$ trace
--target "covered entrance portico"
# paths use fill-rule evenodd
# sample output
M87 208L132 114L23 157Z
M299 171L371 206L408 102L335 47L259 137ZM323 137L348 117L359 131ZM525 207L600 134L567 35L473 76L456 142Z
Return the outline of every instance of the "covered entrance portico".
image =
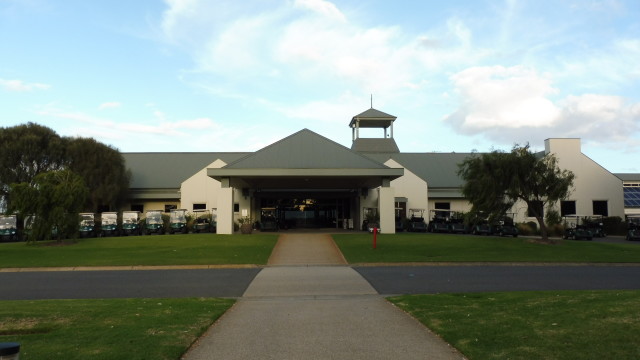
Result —
M336 191L332 190L322 191L296 191L292 190L284 191L268 191L264 190L254 193L256 203L261 211L261 217L268 213L274 213L279 229L324 228L353 228L353 216L356 205L357 197L354 191ZM264 221L260 217L258 221Z
M380 215L380 227L382 232L395 233L394 194L389 182L403 175L404 168L391 168L363 156L345 147L305 129L224 167L207 169L207 175L219 181L221 185L217 206L218 216L217 232L223 234L233 234L235 196L241 196L248 209L240 215L251 217L255 222L260 220L260 208L276 208L284 224L293 227L343 227L350 222L357 229L362 220L362 210L364 203L374 203Z

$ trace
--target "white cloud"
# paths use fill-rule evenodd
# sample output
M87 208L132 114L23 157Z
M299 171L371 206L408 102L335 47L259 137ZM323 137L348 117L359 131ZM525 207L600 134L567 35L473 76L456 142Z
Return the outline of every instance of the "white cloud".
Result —
M452 76L454 85L459 93L463 103L454 118L449 119L457 124L462 130L469 132L480 131L487 128L500 127L508 128L537 127L548 126L557 121L559 114L559 109L546 97L557 92L551 85L549 79L541 77L532 70L519 66L508 68L501 66L492 67L476 67L467 69Z
M621 142L630 143L640 128L640 103L630 105L620 96L593 94L570 96L555 102L550 98L558 92L551 84L551 79L539 75L531 69L519 66L509 68L495 66L470 68L452 76L452 80L460 97L460 107L444 119L459 132L465 134L481 134L492 140L507 143L540 142L547 137L579 137L589 142L616 145Z
M49 104L39 108L34 112L41 117L40 123L54 125L60 134L66 136L92 137L97 140L127 152L138 151L162 151L168 148L180 151L179 144L189 142L185 147L186 151L254 151L280 138L279 130L267 125L249 125L225 124L207 117L202 117L190 119L174 119L159 110L152 104L145 106L150 109L148 118L135 121L116 120L62 107L56 104Z
M320 0L295 0L295 6L299 7L306 8L312 11L335 20L342 21L346 21L345 15L332 3L328 1Z
M168 41L175 42L180 39L181 46L185 46L194 60L195 70L185 73L185 80L201 88L213 87L235 93L240 86L251 99L259 90L262 94L275 88L281 91L287 90L296 94L294 102L312 89L314 93L334 94L347 91L369 93L398 98L410 96L421 90L425 83L444 67L459 64L469 64L486 55L486 51L472 47L473 33L462 19L454 18L442 26L427 33L407 34L398 26L366 26L349 20L345 13L333 3L325 0L298 0L268 7L253 3L220 1L215 3L221 8L214 11L207 7L207 2L174 0L164 14L162 25ZM214 77L203 77L203 73Z
M119 102L106 102L101 104L100 104L98 108L100 110L115 108L117 108L121 107L122 104Z
M21 80L9 80L0 78L0 86L4 88L5 90L13 92L26 92L36 90L46 90L52 87L48 84L36 83L27 83Z

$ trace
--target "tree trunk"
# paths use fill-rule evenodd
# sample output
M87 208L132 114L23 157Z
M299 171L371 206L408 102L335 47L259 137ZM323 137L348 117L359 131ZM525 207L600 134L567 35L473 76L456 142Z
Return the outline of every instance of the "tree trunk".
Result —
M535 217L538 222L540 227L541 237L541 242L546 243L550 243L552 244L556 242L554 241L549 240L548 234L548 230L543 218L544 217L538 216Z

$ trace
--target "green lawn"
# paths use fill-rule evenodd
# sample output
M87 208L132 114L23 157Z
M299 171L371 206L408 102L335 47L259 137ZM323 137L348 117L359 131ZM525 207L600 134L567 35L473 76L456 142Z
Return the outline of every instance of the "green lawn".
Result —
M90 359L95 360L171 359L177 360L202 333L235 302L230 299L192 299L135 299L6 301L0 302L0 342L17 342L21 344L20 360Z
M636 244L618 244L565 240L555 245L548 245L536 243L524 238L507 238L465 235L400 233L378 235L376 250L372 249L372 234L345 234L333 235L334 239L349 263L442 262L622 262L640 262L640 246Z
M627 291L568 291L419 295L394 297L388 299L415 317L470 359L640 359L640 342L638 338L640 331L640 290Z
M227 264L266 264L277 239L276 234L230 235L202 234L188 234L184 235L160 235L81 239L76 243L61 246L40 244L30 245L23 243L0 243L0 268L23 267L108 266L131 265L204 265Z

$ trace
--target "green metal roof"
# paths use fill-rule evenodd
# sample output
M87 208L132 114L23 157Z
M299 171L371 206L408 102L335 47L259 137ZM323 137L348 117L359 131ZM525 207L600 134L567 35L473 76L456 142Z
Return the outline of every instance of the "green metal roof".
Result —
M279 141L226 165L224 169L347 169L389 169L385 165L363 155L307 129L304 129Z
M249 153L224 153L222 152L192 153L162 152L152 153L123 153L126 168L130 170L132 175L130 186L133 189L161 189L180 188L182 182L207 166L219 158L227 163L237 160Z
M614 175L623 181L640 181L640 173L615 173Z
M430 188L452 188L461 187L464 183L462 179L457 175L458 168L458 164L465 160L466 157L473 155L472 153L409 153L387 154L370 154L368 153L364 155L383 163L390 159L394 160L410 171L414 173L422 179L425 180Z
M390 126L397 118L397 117L372 108L371 108L353 117L349 124L349 127L355 127L356 122L359 122L359 128L385 128Z
M394 139L388 138L358 138L353 141L351 149L358 152L367 152L390 153L399 153L400 151Z

